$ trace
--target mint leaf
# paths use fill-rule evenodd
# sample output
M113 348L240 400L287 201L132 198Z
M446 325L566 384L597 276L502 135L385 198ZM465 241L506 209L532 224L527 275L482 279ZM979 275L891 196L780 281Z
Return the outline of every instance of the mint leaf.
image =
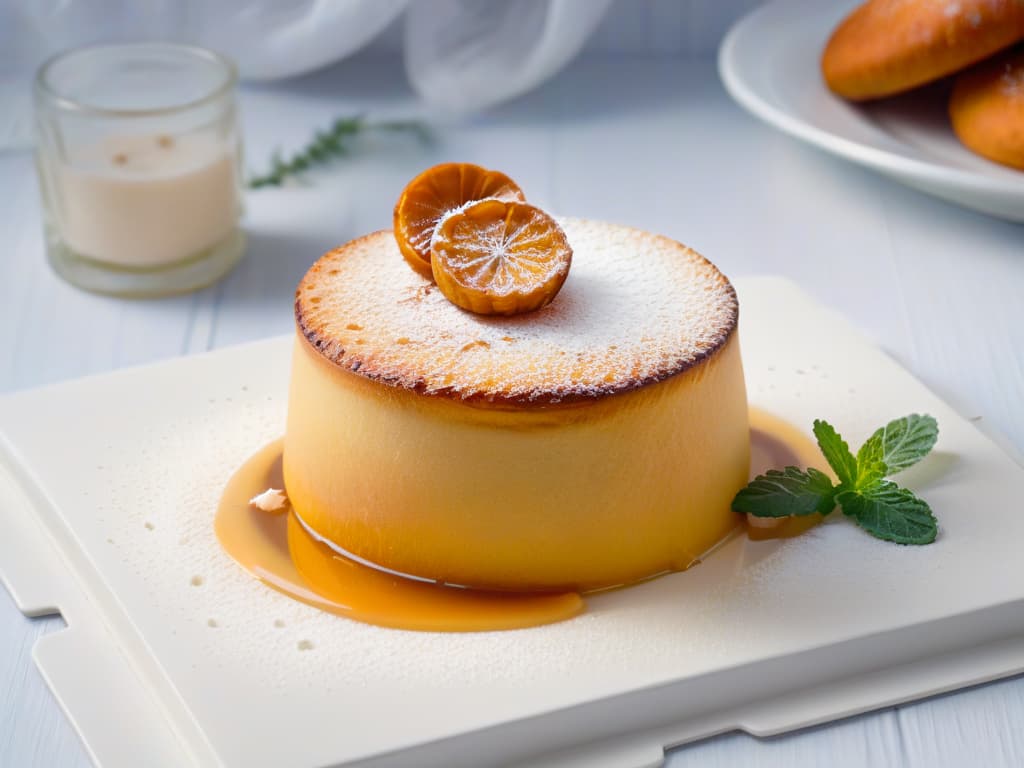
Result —
M847 444L833 427L827 422L823 420L815 420L813 424L813 431L823 455L843 486L851 487L855 485L858 472L857 460L851 452Z
M857 457L858 467L866 466L869 462L882 461L886 468L882 475L894 474L914 464L930 452L937 440L938 430L936 419L928 415L911 414L902 418L893 420L876 431L864 444L859 451ZM858 487L867 487L871 482L862 482L858 476Z
M736 495L732 503L732 510L762 517L787 517L793 515L804 515L816 512L827 515L835 508L834 498L835 490L829 477L819 470L811 468L805 472L790 465L784 471L770 470L765 474L757 477Z
M844 514L850 516L864 529L878 538L903 544L923 545L933 542L937 535L937 522L927 503L908 490L900 487L891 481L882 480L869 487L851 491L842 491L837 498Z
M857 478L854 488L860 490L868 488L874 485L884 478L888 473L888 468L885 462L879 459L871 457L861 457L861 452L858 452L857 465Z

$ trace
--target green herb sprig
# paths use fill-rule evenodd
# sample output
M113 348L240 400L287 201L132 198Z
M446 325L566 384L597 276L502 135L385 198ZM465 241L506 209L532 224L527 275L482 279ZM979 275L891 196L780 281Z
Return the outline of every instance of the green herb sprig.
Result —
M288 179L299 177L308 170L319 167L350 153L354 139L359 135L374 132L388 132L411 133L424 142L430 139L430 133L423 123L416 121L395 121L369 122L362 116L337 118L326 130L316 132L312 140L305 147L285 158L279 149L272 154L270 169L265 173L252 176L246 184L251 189L282 186Z
M928 504L910 491L885 478L915 464L930 452L938 438L937 420L927 415L912 414L893 421L877 430L861 447L855 457L837 431L823 419L814 421L813 431L823 455L839 481L836 486L825 473L813 468L804 470L791 466L758 476L736 495L732 503L733 510L761 517L777 518L816 513L828 516L837 506L874 537L898 543L922 545L933 542L937 535L937 522Z

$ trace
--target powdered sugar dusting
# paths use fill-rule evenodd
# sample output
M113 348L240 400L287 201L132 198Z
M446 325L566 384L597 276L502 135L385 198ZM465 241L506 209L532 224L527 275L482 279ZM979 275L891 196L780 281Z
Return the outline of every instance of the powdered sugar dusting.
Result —
M340 366L385 383L429 393L476 399L548 402L595 397L656 381L688 368L717 350L735 329L738 311L733 287L715 267L697 253L670 239L627 227L576 219L559 219L574 254L570 274L555 301L538 312L510 317L484 317L460 310L402 260L391 231L376 232L326 254L308 271L297 292L296 311L301 329L320 353Z
M554 222L542 210L525 205L518 206L519 215L512 223L504 217L505 205L498 209L500 218L484 221L465 222L454 220L471 206L488 205L494 198L483 201L473 201L445 215L435 230L430 249L443 264L453 268L457 283L498 296L507 296L565 275L571 263L571 250L550 247L552 234L547 230ZM555 222L554 227L559 230L554 236L564 235Z
M1003 94L1012 99L1024 99L1024 54L1020 54L1004 64L1004 71L1000 77L999 84L1000 89Z

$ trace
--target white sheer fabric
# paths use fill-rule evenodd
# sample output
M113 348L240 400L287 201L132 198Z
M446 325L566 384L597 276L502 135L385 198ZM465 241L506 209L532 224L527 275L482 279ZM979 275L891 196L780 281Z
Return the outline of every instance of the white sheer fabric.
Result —
M344 58L367 45L409 4L409 0L220 0L200 3L193 0L191 11L185 23L184 38L228 55L236 62L243 77L250 79L276 79L308 72Z
M424 102L449 111L466 112L488 107L526 92L548 79L578 53L607 10L612 0L0 0L0 147L25 141L28 84L35 69L45 57L59 50L104 41L166 39L193 42L225 53L237 62L243 79L261 80L283 78L305 73L347 57L367 45L404 11L403 43L408 76Z
M410 5L405 25L405 58L408 77L416 90L428 103L462 112L489 106L529 91L561 68L578 53L603 16L612 0L421 0Z

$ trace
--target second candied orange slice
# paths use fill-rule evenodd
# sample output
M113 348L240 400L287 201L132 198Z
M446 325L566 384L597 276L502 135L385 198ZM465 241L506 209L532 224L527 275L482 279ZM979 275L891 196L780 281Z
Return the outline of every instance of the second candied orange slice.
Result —
M503 173L486 169L472 163L445 163L427 169L414 178L403 190L394 209L394 233L401 252L411 266L426 276L431 276L430 243L437 224L449 212L470 202L489 198L524 201L526 197L516 183Z
M553 218L539 208L525 203L488 199L466 205L443 218L436 228L431 245L433 277L442 293L456 305L479 314L512 315L536 310L548 304L557 294L565 280L571 264L572 252L563 230Z

